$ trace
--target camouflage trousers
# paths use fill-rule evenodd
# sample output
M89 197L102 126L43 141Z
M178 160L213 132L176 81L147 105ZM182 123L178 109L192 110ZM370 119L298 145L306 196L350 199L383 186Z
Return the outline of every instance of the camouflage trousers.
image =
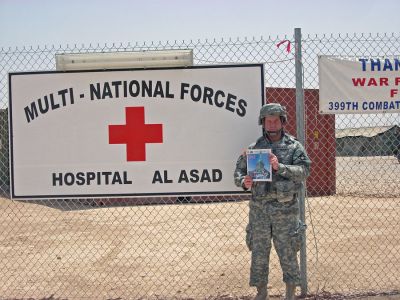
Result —
M278 255L283 274L283 281L286 283L300 284L300 275L297 254L300 248L300 239L299 206L297 198L289 202L281 203L275 200L267 202L263 201L250 201L249 223L246 229L246 242L251 252L250 286L257 286L263 283L268 283L269 265L269 259L273 240L275 249Z

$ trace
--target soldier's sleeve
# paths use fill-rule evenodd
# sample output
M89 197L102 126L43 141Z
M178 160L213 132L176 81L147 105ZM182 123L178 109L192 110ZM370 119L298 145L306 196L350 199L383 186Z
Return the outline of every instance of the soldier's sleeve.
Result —
M243 155L240 155L237 161L235 170L234 175L234 181L236 186L241 187L243 188L243 184L244 178L247 174L247 159L244 153Z
M296 143L296 148L293 155L292 165L279 163L279 168L277 172L280 175L296 182L300 182L304 180L308 177L310 173L310 169L311 161L308 156L304 148L300 143Z
M244 178L247 174L247 159L245 154L241 154L243 155L240 155L236 163L235 174L234 172L233 177L235 181L235 185L243 188L243 184Z

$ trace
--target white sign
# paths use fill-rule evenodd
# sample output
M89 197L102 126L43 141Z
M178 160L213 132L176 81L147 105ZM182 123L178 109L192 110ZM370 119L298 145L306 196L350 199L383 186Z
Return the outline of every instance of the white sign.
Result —
M345 58L326 56L319 56L319 85L320 91L319 100L319 106L320 112L325 114L384 113L391 113L400 112L400 58Z
M243 192L234 185L233 174L237 158L243 150L261 134L261 129L257 124L259 111L264 99L263 64L216 66L202 66L186 68L108 71L93 71L10 73L10 114L11 190L12 198L26 199L45 198L147 196L220 194L234 194Z

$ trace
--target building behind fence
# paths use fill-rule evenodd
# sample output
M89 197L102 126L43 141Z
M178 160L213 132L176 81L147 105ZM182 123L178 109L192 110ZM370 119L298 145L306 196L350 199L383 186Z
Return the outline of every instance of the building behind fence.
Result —
M400 143L400 128L398 125L388 126L362 128L337 129L336 140L337 145L336 148L338 156L388 156L397 155Z
M273 89L274 98L288 99L289 91L295 88L294 53L276 45L285 39L293 43L293 39L287 36L262 38L120 44L9 48L0 50L0 191L4 198L0 200L0 299L41 298L73 299L202 298L226 295L243 296L255 294L248 286L249 263L250 257L244 242L244 229L247 223L248 197L237 198L227 197L193 199L181 198L177 199L165 198L146 202L159 204L139 205L131 199L70 199L30 201L10 201L9 194L7 120L8 96L7 72L55 70L55 54L66 53L161 50L166 49L193 49L195 64L265 63L265 87ZM400 113L327 116L318 116L318 55L333 55L374 57L399 55L400 34L304 35L302 41L304 87L312 100L305 102L307 151L319 149L311 170L319 173L318 179L308 183L309 194L306 200L308 293L313 294L345 294L400 293L400 165L395 156L399 143ZM277 258L274 253L271 258L270 295L282 295L283 287ZM293 119L289 125L295 128Z

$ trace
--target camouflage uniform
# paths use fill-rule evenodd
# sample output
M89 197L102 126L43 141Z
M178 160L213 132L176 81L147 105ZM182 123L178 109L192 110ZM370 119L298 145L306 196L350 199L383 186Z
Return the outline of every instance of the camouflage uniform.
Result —
M272 182L253 182L251 190L252 195L250 203L249 223L246 229L246 244L252 252L250 276L250 286L258 286L268 283L269 261L272 239L279 258L283 274L283 281L288 284L300 285L300 279L299 268L297 260L297 252L300 248L300 232L303 227L299 220L299 207L297 195L303 180L309 175L310 161L303 146L293 137L283 132L280 141L272 142L264 136L260 137L254 144L250 145L248 149L269 149L277 156L279 163L279 170L272 173ZM234 176L235 184L242 188L244 178L247 174L247 164L246 157L243 153L238 159Z

